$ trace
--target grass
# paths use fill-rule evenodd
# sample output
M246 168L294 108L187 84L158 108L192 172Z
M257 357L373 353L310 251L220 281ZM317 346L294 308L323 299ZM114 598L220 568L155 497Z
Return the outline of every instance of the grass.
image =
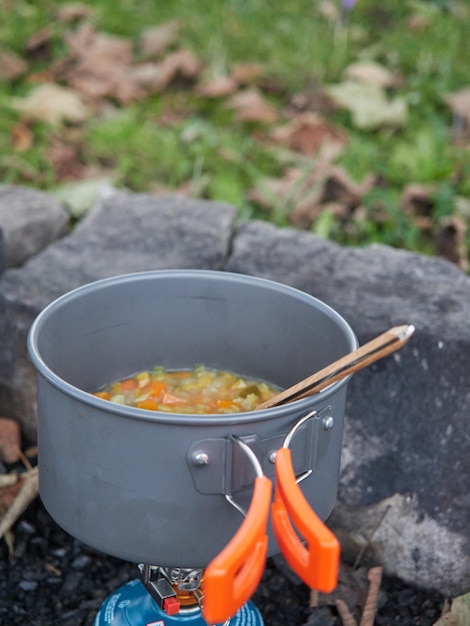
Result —
M470 159L468 145L458 146L452 141L453 116L443 96L467 85L470 32L467 1L428 0L380 3L372 0L360 0L348 15L330 17L321 14L318 0L292 0L288 3L275 3L264 0L208 0L202 5L189 0L167 2L119 0L90 0L96 29L137 41L139 35L147 26L177 19L182 25L179 45L192 50L204 64L206 76L228 75L235 64L256 62L266 66L265 80L271 87L267 96L280 112L296 94L313 94L323 85L340 82L345 66L354 61L371 58L401 77L393 92L407 101L410 116L404 128L357 129L346 111L329 111L325 116L349 135L349 143L337 162L358 182L372 171L381 183L363 198L367 219L352 216L348 229L327 209L312 225L313 231L346 244L361 245L374 241L433 253L432 241L400 207L401 194L408 183L433 185L431 219L436 226L443 216L454 215L470 192ZM78 138L73 128L53 128L43 122L29 122L35 140L23 151L12 148L12 130L22 119L11 107L12 98L26 95L32 87L31 74L42 72L67 53L63 36L67 26L53 19L62 3L56 0L0 0L0 49L11 49L24 58L27 39L45 27L52 29L47 56L28 58L28 74L12 82L0 82L0 174L2 182L54 189L60 183L48 154L52 141L78 142L81 164L111 170L114 183L138 191L188 186L192 194L237 205L243 218L261 217L284 225L290 218L280 210L266 212L249 199L249 193L264 177L281 177L289 160L266 141L269 125L237 122L232 112L216 101L198 96L190 87L181 86L124 106L114 103L83 124ZM171 124L160 123L169 113L175 117ZM413 29L409 26L410 17L419 25ZM329 7L338 8L339 2L330 1Z

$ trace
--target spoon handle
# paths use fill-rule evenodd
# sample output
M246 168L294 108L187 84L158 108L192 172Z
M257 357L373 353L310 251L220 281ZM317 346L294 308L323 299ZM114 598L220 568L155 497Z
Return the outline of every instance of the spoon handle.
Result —
M317 372L285 390L263 403L257 406L256 410L269 408L303 398L318 392L332 383L353 373L396 351L406 343L415 330L413 325L403 325L392 328Z

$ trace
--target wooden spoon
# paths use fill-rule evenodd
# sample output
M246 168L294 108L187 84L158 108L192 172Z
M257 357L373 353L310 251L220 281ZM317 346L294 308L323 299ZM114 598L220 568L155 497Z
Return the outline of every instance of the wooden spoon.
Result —
M392 328L317 372L285 390L263 403L257 406L255 410L265 409L283 404L309 396L320 391L332 383L353 373L396 351L406 343L416 329L411 325L404 325Z

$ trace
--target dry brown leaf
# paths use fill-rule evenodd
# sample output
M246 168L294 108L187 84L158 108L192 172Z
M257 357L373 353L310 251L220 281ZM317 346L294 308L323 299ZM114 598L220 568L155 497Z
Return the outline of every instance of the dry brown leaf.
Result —
M186 80L195 80L201 71L201 65L198 59L190 52L186 50L180 50L169 55L159 62L149 62L141 64L131 68L130 73L134 81L148 93L153 93L162 91L171 83L179 78Z
M47 156L52 164L55 173L55 177L58 182L77 180L83 178L84 168L80 158L80 148L76 145L64 143L60 140L56 139L52 143L47 152Z
M88 46L93 40L97 33L90 22L84 22L75 30L67 32L64 36L64 42L68 48L70 56L61 63L69 63L70 61L80 57L82 50Z
M76 3L67 3L59 7L57 14L57 18L58 22L67 23L78 19L91 17L93 14L93 8L87 5L78 2Z
M211 98L219 98L228 96L236 93L238 86L238 82L233 77L221 76L203 83L197 88L196 93L201 96Z
M344 73L347 78L377 87L382 88L387 88L393 86L395 82L395 77L389 70L382 65L378 63L370 61L363 61L353 63L346 68Z
M34 141L34 135L29 125L22 122L17 122L19 123L14 124L11 130L11 140L13 148L16 152L22 152L28 149L33 145Z
M285 126L273 129L270 135L274 140L285 145L292 150L298 151L306 155L312 155L317 154L321 147L326 142L332 142L344 146L347 144L348 138L346 134L338 128L328 123L320 116L314 113L301 113L296 116Z
M234 66L233 70L231 74L231 78L237 83L243 85L251 85L256 84L263 75L264 69L260 64L250 63L245 64L239 64Z
M191 52L185 49L181 49L165 57L162 62L163 66L171 77L172 80L179 76L185 79L193 79L197 78L201 71L202 67L198 58Z
M309 160L303 168L288 168L281 179L262 179L257 187L249 192L248 196L251 200L268 209L281 205L285 214L289 216L289 222L300 228L309 228L325 206L321 205L325 198L325 183L336 169L333 164L339 153L338 145L331 143L324 143L321 148L315 161Z
M69 56L53 66L54 71L58 79L65 81L89 100L98 100L105 97L113 98L124 104L144 95L142 88L138 85L132 76L130 70L132 63L132 45L129 40L104 33L97 33L89 23L85 22L74 31L66 35L65 40L69 49Z
M49 46L52 35L52 29L48 26L33 34L27 41L25 47L28 56L35 58L43 58L49 56Z
M21 433L19 423L13 419L5 417L0 417L0 459L6 463L10 464L15 463L20 459L19 452L21 448Z
M177 42L181 26L178 21L171 21L163 24L146 28L140 33L139 42L139 49L144 59L161 55L166 49Z
M362 200L363 196L373 188L375 181L375 176L372 174L366 175L360 183L353 181L345 169L339 166L333 166L328 175L326 182L323 200L327 202L330 201L341 202L348 205L351 209L358 206Z
M67 122L79 123L85 120L90 113L78 93L71 89L63 87L53 83L47 83L36 87L29 95L24 98L17 98L13 100L13 108L29 119L39 120L48 122L54 126L64 121Z
M373 187L375 178L372 174L368 176L360 183L353 182L344 169L334 165L327 158L319 161L311 177L305 181L303 195L298 201L290 216L290 222L297 227L308 229L326 208L344 223L348 221L352 213L360 204L365 193Z
M10 81L16 79L26 72L28 66L24 60L16 54L10 51L0 51L0 80Z
M404 188L402 195L400 204L403 211L409 215L429 218L431 216L434 205L433 196L435 189L434 185L428 185L413 183L411 183Z
M240 92L231 97L227 103L227 107L235 110L237 120L243 122L255 122L274 123L278 118L278 114L274 107L269 103L259 90L255 88L251 88Z
M18 474L6 474L5 477L12 477L13 481L9 484L3 481L0 487L0 520L11 506L18 494L20 490L22 485L22 481Z

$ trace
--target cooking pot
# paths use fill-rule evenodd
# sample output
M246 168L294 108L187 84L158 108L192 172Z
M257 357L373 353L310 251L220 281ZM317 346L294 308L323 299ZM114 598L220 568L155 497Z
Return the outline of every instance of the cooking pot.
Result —
M89 394L107 383L160 364L167 369L188 369L199 363L211 368L232 370L244 376L264 379L283 388L291 385L357 347L355 335L344 319L326 304L294 288L263 279L219 271L173 270L135 273L102 280L81 287L55 300L38 315L29 333L28 349L38 374L38 462L41 500L52 517L70 534L100 551L132 562L185 567L205 568L236 534L242 521L239 511L249 510L255 482L261 477L274 480L278 450L288 448L296 479L306 478L297 486L320 520L325 520L335 504L338 483L347 379L336 382L314 396L273 408L243 413L215 415L193 415L156 412L115 404ZM278 553L279 547L269 523L267 555Z

